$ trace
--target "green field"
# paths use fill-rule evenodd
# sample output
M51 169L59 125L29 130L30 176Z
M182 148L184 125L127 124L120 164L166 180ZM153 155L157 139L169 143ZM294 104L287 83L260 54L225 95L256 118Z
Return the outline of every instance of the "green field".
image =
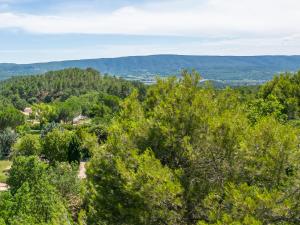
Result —
M6 160L0 160L0 182L5 182L7 177L5 173L5 170L9 167L11 166L11 162Z

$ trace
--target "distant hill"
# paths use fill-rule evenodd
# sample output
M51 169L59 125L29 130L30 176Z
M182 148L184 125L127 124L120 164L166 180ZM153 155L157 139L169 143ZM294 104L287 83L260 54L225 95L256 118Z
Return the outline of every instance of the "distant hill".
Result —
M29 64L0 64L0 79L5 79L12 76L44 73L48 71L57 70L76 67L84 69L90 67L105 73L123 77L127 79L144 81L145 83L153 81L154 77L158 75L161 76L178 75L182 69L197 69L205 79L224 81L227 82L232 81L237 83L242 82L258 83L272 78L276 73L288 71L296 71L300 70L300 56L195 56L173 55L153 55L151 56L138 56L114 58L91 59L53 62Z
M12 78L0 81L0 103L4 100L9 100L17 108L22 110L29 104L44 102L45 103L49 103L58 100L64 101L65 100L72 96L80 96L94 91L120 98L124 98L130 95L133 89L137 89L140 98L144 98L146 91L146 85L136 81L130 81L115 77L101 75L98 71L91 69L86 69L84 70L75 68L61 70L48 72L42 75L22 76Z

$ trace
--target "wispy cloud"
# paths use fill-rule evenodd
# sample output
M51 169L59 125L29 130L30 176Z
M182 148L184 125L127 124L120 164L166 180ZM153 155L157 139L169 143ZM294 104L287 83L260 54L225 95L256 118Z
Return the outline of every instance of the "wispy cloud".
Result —
M29 46L26 48L20 48L0 50L0 62L16 62L20 63L43 62L60 60L77 59L90 58L113 57L136 55L167 54L205 55L276 55L280 54L285 55L297 55L300 51L300 38L292 37L287 37L285 38L250 38L219 40L194 41L173 43L161 43L156 41L153 43L130 43L126 44L118 43L95 44L83 46L79 44L75 45L55 46L48 46L46 45L37 47Z
M265 36L272 36L291 35L295 33L300 33L300 0L205 0L186 0L184 3L185 7L181 7L183 3L178 1L167 1L162 3L156 2L151 4L148 2L138 5L134 4L106 12L98 12L94 10L84 12L74 11L62 11L56 14L55 13L42 15L30 13L4 12L0 13L0 28L19 28L29 32L57 34L64 33L101 34L120 34L143 35L170 35L193 36L232 36L236 37L244 35Z
M0 0L0 62L25 62L73 59L156 54L165 53L207 55L250 55L273 54L300 54L300 0L294 0L114 0L110 1L105 0Z

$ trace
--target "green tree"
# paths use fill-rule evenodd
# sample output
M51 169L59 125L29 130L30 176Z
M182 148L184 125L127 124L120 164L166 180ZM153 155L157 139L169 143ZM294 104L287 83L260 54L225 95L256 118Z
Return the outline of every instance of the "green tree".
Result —
M78 177L78 164L71 164L64 162L60 163L55 163L55 165L50 167L48 170L49 181L56 189L60 194L67 204L68 208L72 214L73 218L75 219L81 208L83 202L82 189L82 183Z
M0 192L0 224L6 225L8 224L8 221L12 213L12 209L14 204L13 199L13 195L12 197L11 193L6 191L7 192ZM2 221L2 224L1 223Z
M48 165L45 163L40 161L37 156L31 156L29 157L22 156L14 158L12 166L10 170L9 176L7 181L10 187L11 193L15 194L20 187L21 187L23 183L27 182L30 186L36 183L45 176L46 176L46 172Z
M11 106L6 106L8 107L1 107L0 112L0 130L3 130L8 127L15 128L20 125L24 124L25 120L23 114L18 110Z
M5 204L0 204L0 214L2 210L8 224L56 224L72 224L72 220L69 213L70 211L75 218L80 209L82 202L81 193L81 183L77 175L77 166L72 166L67 163L55 163L52 167L35 156L26 157L21 156L14 159L8 180L11 196L4 196Z
M283 122L287 120L287 116L284 112L284 105L281 104L275 96L271 95L266 99L262 99L262 98L252 100L249 104L247 108L248 113L248 117L252 123L255 123L261 119L268 116L272 116L278 120Z
M40 138L38 135L26 134L26 135L20 138L14 146L13 148L14 152L13 155L16 156L21 155L23 156L40 155L42 149L41 146Z
M81 107L82 103L78 97L72 97L63 102L61 102L57 104L58 115L58 119L63 121L65 122L69 122L73 120L73 118L81 114L82 113L82 109Z
M88 199L88 205L87 212L88 224L181 224L182 206L182 188L176 177L169 168L163 167L149 150L140 155L136 151L132 151L119 155L110 154L110 151L100 151L92 159L88 167L88 189L87 193Z
M288 184L296 178L297 179L299 172L299 132L295 129L287 125L282 125L272 117L263 119L247 132L241 145L241 156L245 162L243 171L246 178L246 182L269 188L276 187Z
M81 142L78 136L74 133L73 134L70 141L68 146L68 150L67 155L68 153L68 159L69 163L70 163L74 162L79 163L81 158L81 150L82 150L81 146Z
M49 104L41 103L39 104L35 104L33 107L33 113L32 115L38 119L40 123L41 128L42 127L48 123L54 122L57 120L58 120L57 110L55 106Z
M230 225L234 224L238 225L247 224L259 225L268 224L299 224L299 207L296 199L293 199L293 195L288 195L279 190L269 190L255 186L250 186L246 184L237 185L231 184L226 185L224 193L210 193L205 200L206 216L207 214L206 221L199 222L198 225L206 225L210 224L221 225Z
M93 152L98 146L98 141L97 136L93 133L88 132L88 130L79 128L75 131L75 135L79 138L79 141L81 145L81 156L83 159L87 159L91 157Z
M66 225L72 223L72 219L70 217L68 212L55 188L46 180L45 181L42 176L36 183L31 183L31 185L27 182L23 183L14 196L14 205L12 208L12 214L9 223L13 225L22 224L46 224L53 225L57 224Z
M178 81L174 78L159 80L157 84L150 87L144 103L140 103L136 92L134 92L120 104L122 109L119 116L108 130L109 135L106 145L112 153L126 152L137 148L141 153L151 147L157 159L164 165L175 171L181 170L180 182L184 189L184 199L185 215L184 221L191 224L200 216L203 210L202 201L208 193L214 190L222 191L224 183L239 178L241 171L241 160L240 143L249 125L248 120L239 101L239 93L230 89L219 92L209 88L199 89L199 75L195 72L191 74L185 72L182 79Z
M140 82L136 81L128 81L120 78L109 76L103 76L98 71L89 68L85 70L76 68L67 69L56 71L51 71L41 75L17 77L12 78L0 83L0 95L7 99L12 100L15 104L15 100L19 98L31 104L40 102L49 103L56 100L60 101L64 101L73 96L79 96L92 91L102 92L124 98L128 96L134 88L138 88L141 99L145 92L146 86Z
M48 160L53 163L54 161L64 162L68 161L68 155L70 142L72 139L73 133L69 131L65 130L54 129L46 135L43 139L42 144L43 148L42 152Z
M259 94L262 98L267 99L271 96L275 96L278 100L284 107L283 111L289 119L298 119L300 110L300 71L297 73L290 73L282 74L276 77L272 80L266 83L260 90Z
M11 149L17 138L17 134L10 128L6 128L5 130L0 131L0 158L4 157L8 157L11 153Z

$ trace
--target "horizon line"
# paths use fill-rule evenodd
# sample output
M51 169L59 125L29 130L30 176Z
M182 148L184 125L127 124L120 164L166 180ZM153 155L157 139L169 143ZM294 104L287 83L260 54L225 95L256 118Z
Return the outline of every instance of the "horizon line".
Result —
M143 57L164 56L175 56L196 57L300 57L300 54L271 54L251 55L213 55L205 54L201 55L193 54L146 54L144 55L129 55L125 56L107 57L88 58L74 59L54 60L48 61L50 60L44 61L32 62L24 63L4 62L0 62L0 65L21 65L42 64L53 63L66 62L82 61L89 60L95 60L116 59L128 58L137 57Z

